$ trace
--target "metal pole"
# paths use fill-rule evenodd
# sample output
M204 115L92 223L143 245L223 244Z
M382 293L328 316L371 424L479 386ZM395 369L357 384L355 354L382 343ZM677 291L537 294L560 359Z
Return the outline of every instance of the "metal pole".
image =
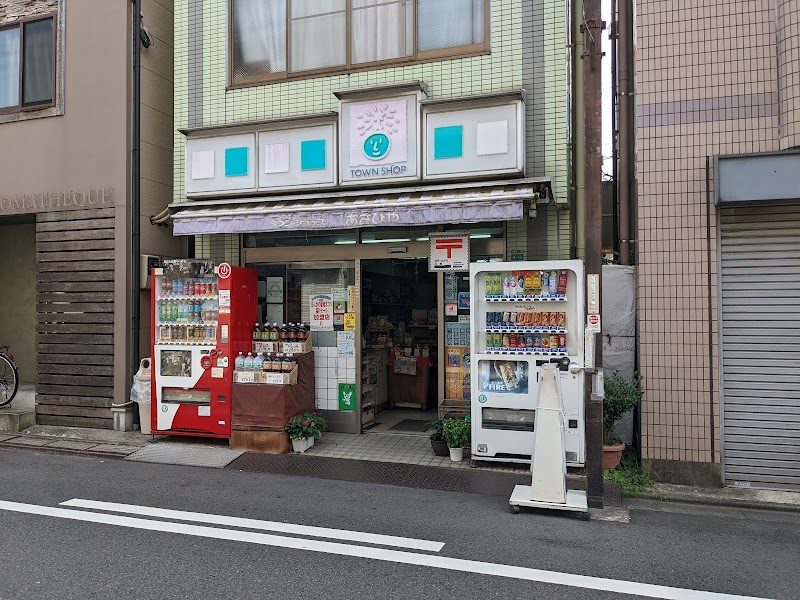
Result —
M605 25L601 17L601 0L584 0L583 30L585 50L582 57L583 61L585 94L585 119L584 123L586 152L585 163L585 186L586 208L585 213L586 257L585 261L587 280L593 279L594 285L587 288L587 315L590 310L601 315L602 223L602 127L601 110L602 78L601 61L602 57L601 38ZM595 508L603 508L602 430L602 337L593 332L589 341L594 341L594 368L586 368L585 375L586 461L588 506Z
M573 137L574 141L573 162L575 198L575 218L576 229L575 234L576 246L575 250L576 258L585 259L585 188L584 184L585 172L584 160L585 152L584 122L585 118L584 103L584 76L581 58L584 52L584 41L582 32L583 14L583 0L573 0L573 32L572 36L574 48L573 89L574 124Z
M632 91L630 83L632 47L632 29L631 0L620 0L618 21L614 33L618 36L619 47L618 76L619 136L619 178L618 182L619 198L619 253L620 265L631 265L631 215L632 166L633 156L632 149L633 141L631 99Z
M131 134L132 138L131 161L132 170L131 193L131 212L132 246L131 265L132 333L131 337L132 353L132 371L136 372L139 360L140 322L140 190L141 152L140 143L141 121L141 0L133 0L133 25L132 29L133 39L133 97Z

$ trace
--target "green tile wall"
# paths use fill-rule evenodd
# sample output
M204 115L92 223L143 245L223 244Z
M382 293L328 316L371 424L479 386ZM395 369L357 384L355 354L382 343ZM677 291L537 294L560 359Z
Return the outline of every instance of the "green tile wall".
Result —
M339 109L333 91L366 87L411 80L426 81L431 99L452 98L512 89L525 89L527 93L527 175L552 177L558 202L566 202L568 190L568 133L569 23L567 2L555 0L491 0L491 55L455 59L258 86L226 91L226 46L227 0L175 0L175 162L174 201L184 201L184 139L177 129L193 126L210 126L326 112ZM556 215L555 209L541 210L536 223L530 222L524 235L526 258L569 258L569 217L564 203ZM190 51L202 53L202 61L195 56L190 70Z

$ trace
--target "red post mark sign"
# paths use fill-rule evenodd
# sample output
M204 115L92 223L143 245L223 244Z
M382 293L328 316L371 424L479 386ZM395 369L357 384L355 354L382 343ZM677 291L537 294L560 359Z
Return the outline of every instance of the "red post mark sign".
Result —
M469 250L469 233L460 234L462 233L450 234L429 234L430 244L429 271L465 271L469 270L470 251Z

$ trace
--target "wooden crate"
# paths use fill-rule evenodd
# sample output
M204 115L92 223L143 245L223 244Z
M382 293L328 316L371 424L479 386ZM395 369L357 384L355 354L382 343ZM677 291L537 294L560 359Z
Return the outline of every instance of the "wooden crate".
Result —
M261 429L243 428L238 428L234 427L231 432L230 445L231 449L236 450L251 451L278 454L284 454L289 452L291 448L291 443L287 432L281 431L270 431Z

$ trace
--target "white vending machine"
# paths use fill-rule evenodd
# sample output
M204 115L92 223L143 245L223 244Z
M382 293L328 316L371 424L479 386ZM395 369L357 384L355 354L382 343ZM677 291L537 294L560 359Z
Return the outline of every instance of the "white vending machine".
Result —
M471 381L472 391L471 414L471 453L473 461L531 462L542 365L555 363L558 368L558 385L562 399L566 463L570 466L583 466L585 461L584 384L584 263L578 259L569 261L474 263L470 267L471 317Z

